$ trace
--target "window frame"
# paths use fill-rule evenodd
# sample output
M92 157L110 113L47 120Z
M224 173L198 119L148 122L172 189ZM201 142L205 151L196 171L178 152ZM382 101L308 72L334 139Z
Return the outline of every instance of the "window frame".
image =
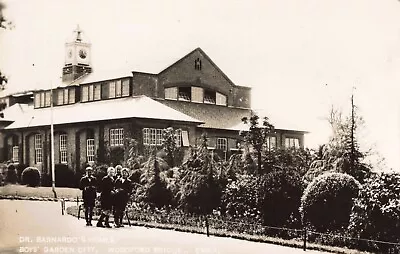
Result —
M86 141L86 156L87 162L94 162L95 160L95 142L94 138L87 138Z
M19 163L19 147L18 145L14 145L13 147L12 145L12 161L15 163Z
M68 137L67 134L60 134L59 137L59 147L60 159L60 163L67 164L68 162L68 152L67 154L68 149L67 145L68 141Z
M35 134L34 138L34 142L35 160L35 164L39 164L43 163L43 148L42 135L40 134Z
M123 146L124 144L124 128L111 128L109 131L110 146L114 147L119 146Z
M219 150L224 151L224 152L228 151L228 142L227 138L221 137L217 137L216 142L216 149ZM220 141L225 141L221 143Z

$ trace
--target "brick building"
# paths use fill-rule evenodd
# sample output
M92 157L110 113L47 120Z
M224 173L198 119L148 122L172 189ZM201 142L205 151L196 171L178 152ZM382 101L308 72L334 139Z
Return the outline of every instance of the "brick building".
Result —
M251 88L235 85L199 47L159 73L132 72L117 75L105 76L92 70L90 44L82 41L80 30L77 30L75 40L65 45L65 63L63 70L62 83L52 89L36 90L0 98L8 106L3 112L3 118L0 118L1 137L0 144L1 160L10 160L39 168L44 172L48 172L50 167L50 129L51 117L54 125L54 163L64 163L74 169L85 163L103 159L106 149L122 148L125 137L132 137L138 141L140 149L154 145L161 145L162 129L169 127L176 129L177 144L187 151L189 146L197 146L202 133L206 132L209 139L209 148L214 150L223 158L227 158L238 149L239 131L246 130L240 119L251 114ZM274 147L304 147L304 131L286 129L276 125L276 130L269 139L269 146Z

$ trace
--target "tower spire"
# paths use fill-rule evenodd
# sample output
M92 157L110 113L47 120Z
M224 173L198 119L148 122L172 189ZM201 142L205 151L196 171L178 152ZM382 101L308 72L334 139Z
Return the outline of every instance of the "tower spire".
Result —
M82 40L81 34L84 32L80 29L79 25L78 23L76 30L73 31L76 33L76 37L75 41L77 42L81 42Z

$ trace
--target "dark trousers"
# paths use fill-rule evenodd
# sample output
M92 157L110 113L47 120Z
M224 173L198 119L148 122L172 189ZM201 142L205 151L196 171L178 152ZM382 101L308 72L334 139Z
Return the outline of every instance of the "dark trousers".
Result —
M92 218L93 214L93 209L94 207L92 206L84 205L85 211L85 219L87 223L91 223Z

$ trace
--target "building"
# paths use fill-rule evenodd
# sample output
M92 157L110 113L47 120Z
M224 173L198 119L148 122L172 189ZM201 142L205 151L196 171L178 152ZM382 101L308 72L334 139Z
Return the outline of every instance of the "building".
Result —
M50 152L50 122L54 123L54 163L64 163L74 170L87 162L101 161L104 157L107 149L123 149L125 137L131 137L138 141L141 152L147 147L162 144L162 129L172 127L177 130L177 145L187 151L189 147L198 145L200 136L206 132L209 139L209 147L225 159L238 150L239 131L245 129L241 119L251 114L251 88L235 85L199 47L159 73L131 72L105 77L93 70L91 64L91 44L83 42L79 28L76 32L75 40L65 45L65 62L62 72L62 83L52 89L36 90L0 98L7 106L0 121L1 134L0 153L3 161L10 160L39 168L44 173L49 172L51 159ZM286 129L276 125L276 130L269 139L269 146L274 147L304 147L304 131Z

